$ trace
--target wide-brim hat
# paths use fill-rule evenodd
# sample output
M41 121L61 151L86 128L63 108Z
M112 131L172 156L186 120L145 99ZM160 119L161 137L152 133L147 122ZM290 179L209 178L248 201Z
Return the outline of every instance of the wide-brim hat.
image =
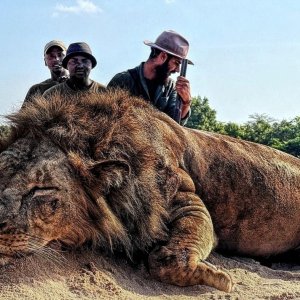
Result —
M67 68L67 64L69 60L73 57L77 55L80 55L86 57L90 59L92 63L92 68L93 68L97 65L97 61L95 57L92 54L92 52L88 44L87 44L83 42L76 42L78 43L74 43L70 44L67 50L66 55L63 60L62 63L63 67L66 68Z
M53 40L49 42L45 45L44 50L44 55L48 52L50 48L55 47L57 47L63 50L64 51L68 50L67 49L66 45L61 41L57 40Z
M148 46L158 49L174 56L185 60L188 53L189 48L189 44L187 40L182 36L176 32L171 30L166 30L168 31L165 31L159 35L154 43L150 41L146 40L143 42ZM193 64L193 62L187 59L189 64Z

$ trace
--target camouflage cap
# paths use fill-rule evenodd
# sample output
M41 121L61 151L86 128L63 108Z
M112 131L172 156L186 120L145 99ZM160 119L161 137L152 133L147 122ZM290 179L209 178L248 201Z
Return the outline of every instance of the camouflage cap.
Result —
M45 45L44 50L44 56L47 53L50 48L56 46L54 47L58 47L60 48L64 51L66 51L67 48L63 42L58 40L53 40L49 42Z

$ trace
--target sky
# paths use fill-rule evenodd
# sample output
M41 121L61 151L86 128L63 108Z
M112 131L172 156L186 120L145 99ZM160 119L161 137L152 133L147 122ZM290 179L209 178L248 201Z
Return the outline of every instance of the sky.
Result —
M44 66L43 55L44 44L55 38L64 41L67 45L74 42L88 42L98 62L96 68L92 70L91 78L106 85L115 74L136 66L147 59L151 49L143 44L144 40L154 41L164 30L172 29L184 36L190 42L189 58L194 62L194 66L188 66L187 77L190 82L192 96L208 97L211 107L217 111L217 120L226 122L246 123L252 114L265 114L276 120L290 120L300 115L300 0L106 0L0 0L0 7L1 66L0 81L0 116L7 114L19 109L30 86L49 78L49 70Z

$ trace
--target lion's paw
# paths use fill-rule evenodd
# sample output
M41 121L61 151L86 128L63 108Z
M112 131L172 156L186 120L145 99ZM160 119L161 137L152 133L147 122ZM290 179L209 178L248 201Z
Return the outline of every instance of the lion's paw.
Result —
M210 286L226 292L231 292L233 287L233 283L230 275L223 271L218 269L214 266L205 262L199 262L199 258L194 252L187 249L176 249L176 252L165 246L153 250L149 256L149 269L152 276L163 282L180 286L185 286L198 285L198 284Z

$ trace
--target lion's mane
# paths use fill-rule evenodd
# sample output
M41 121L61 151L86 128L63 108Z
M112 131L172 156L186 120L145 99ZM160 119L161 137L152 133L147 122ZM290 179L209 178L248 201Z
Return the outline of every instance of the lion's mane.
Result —
M166 163L163 158L166 149L161 149L159 157L149 142L156 144L161 137L158 133L158 127L174 122L148 104L121 91L110 91L106 94L91 95L87 98L61 98L55 95L50 101L40 97L16 113L8 116L12 127L12 135L2 142L2 151L19 139L29 135L35 139L48 138L66 154L73 168L74 174L83 188L88 199L88 207L89 217L93 222L100 234L93 234L95 244L111 249L120 248L126 251L129 256L135 250L148 251L154 244L167 238L169 212L168 201L176 190L176 176L166 167ZM173 183L169 186L165 186L166 179ZM140 131L140 126L151 129ZM154 114L158 114L159 118L150 118ZM97 168L97 164L101 164L101 172ZM154 122L160 122L160 126L155 126ZM177 143L173 139L172 144ZM181 131L177 128L179 135Z

